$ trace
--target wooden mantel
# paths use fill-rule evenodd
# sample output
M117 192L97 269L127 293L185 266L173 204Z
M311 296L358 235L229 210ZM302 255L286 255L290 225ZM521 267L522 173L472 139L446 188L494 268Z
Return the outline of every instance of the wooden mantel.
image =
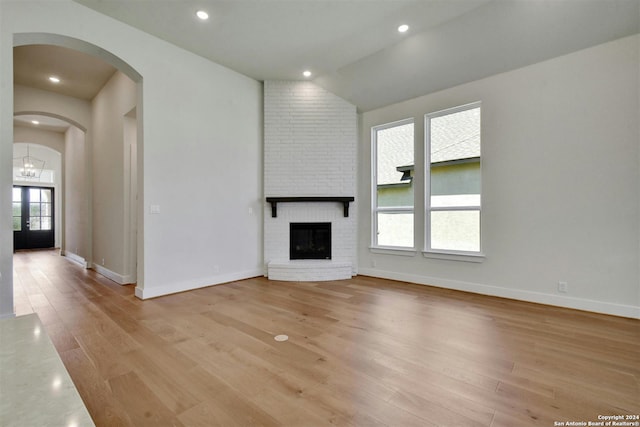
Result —
M355 201L354 197L324 196L309 196L297 197L266 197L266 201L271 204L272 212L272 217L277 217L277 203L298 202L338 202L343 204L344 210L344 217L349 217L349 203Z

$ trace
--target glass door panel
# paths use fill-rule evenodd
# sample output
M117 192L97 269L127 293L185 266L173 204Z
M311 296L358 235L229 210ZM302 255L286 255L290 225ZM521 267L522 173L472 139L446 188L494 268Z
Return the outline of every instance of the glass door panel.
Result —
M13 231L22 231L22 191L20 187L13 187L12 205L13 225Z

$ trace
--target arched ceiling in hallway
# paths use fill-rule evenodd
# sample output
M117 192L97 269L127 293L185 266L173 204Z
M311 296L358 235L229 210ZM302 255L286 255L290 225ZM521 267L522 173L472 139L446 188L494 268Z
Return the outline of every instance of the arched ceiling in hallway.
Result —
M64 133L69 128L70 124L69 122L47 115L39 114L19 114L14 116L14 125L39 129L53 132Z

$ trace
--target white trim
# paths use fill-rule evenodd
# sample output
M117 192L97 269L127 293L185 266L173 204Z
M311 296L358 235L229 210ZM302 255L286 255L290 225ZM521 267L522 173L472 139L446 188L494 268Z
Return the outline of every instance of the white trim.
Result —
M466 104L444 109L429 113L425 114L425 117L434 118L440 117L472 109L481 107L482 101L475 101Z
M96 272L121 285L125 285L134 283L132 279L131 275L122 275L114 272L108 269L103 266L93 263L92 267Z
M399 211L406 212L411 212L414 216L413 226L415 232L415 192L413 195L413 206L409 207L393 207L389 209L386 207L379 207L377 197L377 173L377 158L378 146L377 133L379 131L409 124L413 124L413 137L414 141L413 150L415 159L415 118L411 117L392 122L371 127L371 182L371 222L370 239L372 247L377 247L378 239L378 212L382 211L393 212Z
M65 257L69 260L77 264L86 269L88 268L88 264L84 258L72 252L68 251L61 251L61 255Z
M378 212L386 213L384 212L393 213L403 212L410 213L414 213L414 208L412 207L397 207L389 206L391 207L384 206L386 207L379 207L375 210Z
M8 313L0 315L0 319L2 319L15 318L16 316L15 312L11 312L13 313Z
M470 252L458 252L436 251L422 251L424 257L427 258L439 259L457 261L471 262L480 263L484 262L485 258L484 253Z
M415 256L417 254L417 250L413 248L377 246L378 247L369 247L370 252L375 253L390 255L406 256L411 257Z
M438 211L442 212L453 211L481 211L481 207L480 205L477 205L473 206L444 206L430 207L431 211Z
M525 290L513 289L489 285L424 276L367 268L360 268L360 274L362 275L406 282L485 295L548 305L630 318L640 319L640 306L636 306L598 301L558 295L549 294Z
M135 296L140 299L148 299L181 292L217 285L257 277L263 276L262 268L253 270L219 275L161 286L155 287L149 287L148 283L144 288L136 285L135 292Z

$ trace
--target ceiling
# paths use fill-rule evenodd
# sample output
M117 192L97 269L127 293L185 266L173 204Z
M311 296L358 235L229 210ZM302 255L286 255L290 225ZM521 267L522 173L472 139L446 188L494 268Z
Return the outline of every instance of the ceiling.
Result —
M87 54L67 48L50 45L27 45L14 47L14 83L21 85L49 91L86 100L92 100L109 79L117 71L114 67L102 60ZM60 82L55 84L48 80L51 75L60 78Z
M85 100L92 100L117 69L102 60L87 54L74 50L51 45L27 45L15 47L13 53L14 84L31 87ZM70 127L68 123L53 117L33 114L20 114L14 116L14 125L63 133ZM60 80L57 84L49 80L49 76L57 76Z
M237 0L73 0L84 5L257 80L303 80L302 71L307 69L313 72L310 80L351 102L362 112L520 67L639 32L640 28L640 0ZM25 46L16 49L16 83L38 85L90 100L95 89L82 89L82 94L71 94L90 80L100 86L114 71L93 70L96 60L50 47ZM49 65L68 68L70 83L53 88L43 80ZM211 18L202 22L194 17L198 9L206 10ZM401 35L396 28L404 22L410 26L409 31Z

